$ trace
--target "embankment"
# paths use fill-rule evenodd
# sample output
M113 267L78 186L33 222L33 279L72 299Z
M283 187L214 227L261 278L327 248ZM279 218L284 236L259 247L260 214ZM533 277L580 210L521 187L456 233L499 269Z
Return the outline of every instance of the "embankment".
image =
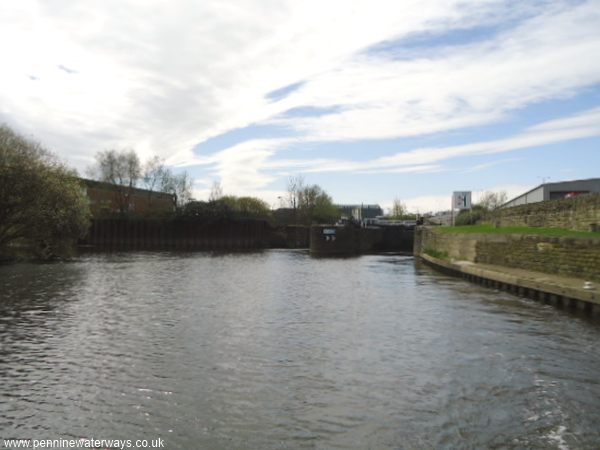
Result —
M418 227L415 232L414 254L437 268L457 274L471 280L543 300L556 298L561 302L582 302L583 308L592 305L600 305L600 300L597 289L585 289L583 284L587 281L598 286L600 281L600 237L556 237L533 235L440 232L432 227Z
M535 271L551 274L600 281L600 237L557 237L529 234L443 233L429 227L418 227L415 238L415 254L419 255L425 253L445 255L452 260L460 260Z
M513 226L524 226L537 227L558 228L581 231L590 231L597 230L600 225L600 194L591 194L573 198L540 202L500 209L494 212L493 222L497 225L502 227Z

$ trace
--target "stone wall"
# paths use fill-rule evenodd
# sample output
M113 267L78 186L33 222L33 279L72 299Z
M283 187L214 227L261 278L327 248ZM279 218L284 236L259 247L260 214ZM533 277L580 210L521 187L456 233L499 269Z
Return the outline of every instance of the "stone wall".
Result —
M493 264L586 279L594 279L600 282L600 239L596 238L523 236L515 235L504 235L505 241L503 242L485 239L478 242L476 262Z
M476 258L476 244L482 235L476 234L458 234L442 233L436 232L434 227L417 227L415 232L414 253L416 255L433 251L438 253L445 254L451 259L471 261L474 262Z
M494 221L498 226L524 226L558 228L582 231L588 231L600 225L600 194L590 194L569 199L555 200L529 204L499 210L495 212Z
M471 234L459 233L440 233L431 228L418 227L415 243L415 254L432 253L443 255L452 260L463 260L480 263L497 265L591 280L600 281L600 238L576 237L552 237L532 235Z

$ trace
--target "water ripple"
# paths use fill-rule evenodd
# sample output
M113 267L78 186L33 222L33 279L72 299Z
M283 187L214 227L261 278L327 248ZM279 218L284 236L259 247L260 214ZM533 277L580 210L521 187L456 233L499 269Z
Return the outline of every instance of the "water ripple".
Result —
M169 448L594 448L600 440L600 382L600 357L596 348L600 333L598 323L544 305L440 275L404 256L369 256L345 259L312 259L303 251L275 251L252 254L195 254L139 253L87 256L68 264L0 266L0 430L4 436L57 437L164 438Z

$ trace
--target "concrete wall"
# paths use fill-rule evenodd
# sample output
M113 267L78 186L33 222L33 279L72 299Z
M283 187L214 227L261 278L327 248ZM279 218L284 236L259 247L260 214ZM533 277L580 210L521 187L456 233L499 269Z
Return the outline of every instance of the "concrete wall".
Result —
M560 228L582 231L590 231L591 227L600 225L600 194L590 194L574 198L549 201L524 205L496 210L494 218L494 222L500 226L526 226Z
M600 281L600 238L572 237L551 237L527 235L516 235L448 233L440 233L431 228L420 227L416 230L415 247L415 254L434 253L445 256L449 259L460 260L517 268L584 279Z

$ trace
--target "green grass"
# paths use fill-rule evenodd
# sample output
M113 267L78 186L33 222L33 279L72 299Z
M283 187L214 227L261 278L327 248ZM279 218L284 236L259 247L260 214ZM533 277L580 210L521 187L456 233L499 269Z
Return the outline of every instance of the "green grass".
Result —
M575 231L557 228L529 227L519 227L515 226L511 227L495 227L492 225L484 224L486 225L475 225L435 227L436 232L447 233L477 233L500 234L522 234L548 236L571 236L594 237L600 237L600 232L593 232Z
M432 248L425 248L424 250L423 248L423 253L438 259L449 259L448 253L443 251L439 251Z

